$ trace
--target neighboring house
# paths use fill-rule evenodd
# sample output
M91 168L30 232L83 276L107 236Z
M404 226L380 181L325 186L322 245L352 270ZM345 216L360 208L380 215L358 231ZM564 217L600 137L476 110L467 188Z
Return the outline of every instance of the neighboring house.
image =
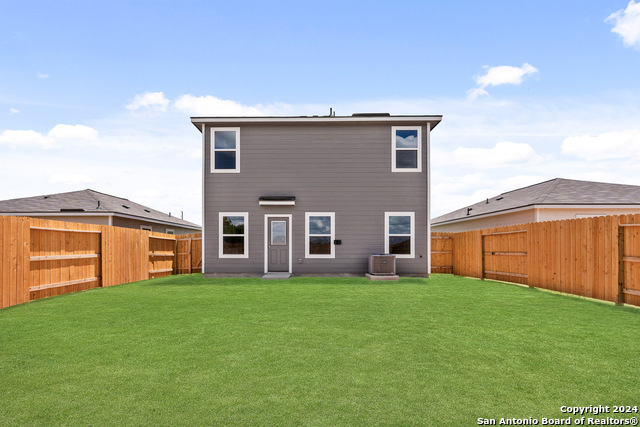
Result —
M367 272L369 254L396 253L398 274L425 276L429 273L429 133L441 120L441 116L391 116L387 114L355 114L351 116L200 118L192 118L192 123L202 132L203 150L203 272L209 277L220 275L258 275L270 272L317 275L362 274Z
M572 180L557 178L545 182L504 193L477 203L432 219L432 231L455 232L527 223L608 215L640 213L640 186Z
M16 215L72 222L110 225L122 227L140 229L171 234L184 234L197 233L201 231L201 227L192 223L125 199L87 189L85 190L0 201L0 215Z

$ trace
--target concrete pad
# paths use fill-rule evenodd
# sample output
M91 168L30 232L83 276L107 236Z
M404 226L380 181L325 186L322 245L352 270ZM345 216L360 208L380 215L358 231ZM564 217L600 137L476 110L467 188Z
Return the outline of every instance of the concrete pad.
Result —
M367 273L365 276L369 279L373 281L398 281L400 276L396 275L374 275Z
M286 280L290 278L290 273L286 272L271 272L262 276L262 279L273 280Z

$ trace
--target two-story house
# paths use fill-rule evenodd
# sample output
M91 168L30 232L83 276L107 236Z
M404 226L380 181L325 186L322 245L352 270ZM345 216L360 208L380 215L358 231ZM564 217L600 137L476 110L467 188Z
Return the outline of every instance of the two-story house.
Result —
M206 277L261 274L275 272L303 275L363 274L367 272L369 254L395 253L397 273L401 275L429 276L430 244L429 216L430 208L429 143L431 130L441 121L442 115L393 116L386 114L355 114L351 116L265 117L193 117L192 122L202 133L203 155L203 271Z

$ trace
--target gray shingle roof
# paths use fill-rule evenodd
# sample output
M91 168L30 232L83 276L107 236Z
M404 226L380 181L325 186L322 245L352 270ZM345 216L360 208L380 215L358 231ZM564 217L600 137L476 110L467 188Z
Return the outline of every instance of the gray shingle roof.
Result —
M78 191L22 198L0 201L0 213L16 213L23 214L67 212L71 215L82 215L82 212L101 213L108 214L112 213L154 221L160 221L190 228L201 228L198 225L172 216L126 199L98 192L90 189Z
M640 186L584 181L557 178L548 181L504 193L481 202L462 208L432 219L434 225L454 220L469 219L483 215L534 205L640 205ZM471 208L468 216L467 210Z

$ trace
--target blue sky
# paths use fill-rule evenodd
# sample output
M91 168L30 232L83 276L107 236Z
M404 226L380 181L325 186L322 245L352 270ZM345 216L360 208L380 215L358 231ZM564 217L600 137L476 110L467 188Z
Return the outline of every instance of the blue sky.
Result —
M200 223L200 135L189 122L189 115L296 115L327 114L331 106L340 115L372 111L396 114L443 114L444 120L432 133L433 216L438 215L511 189L557 177L640 184L640 3L621 1L552 1L368 2L64 1L6 1L0 1L0 181L0 199L90 188L131 199L163 211L185 212L185 219Z

